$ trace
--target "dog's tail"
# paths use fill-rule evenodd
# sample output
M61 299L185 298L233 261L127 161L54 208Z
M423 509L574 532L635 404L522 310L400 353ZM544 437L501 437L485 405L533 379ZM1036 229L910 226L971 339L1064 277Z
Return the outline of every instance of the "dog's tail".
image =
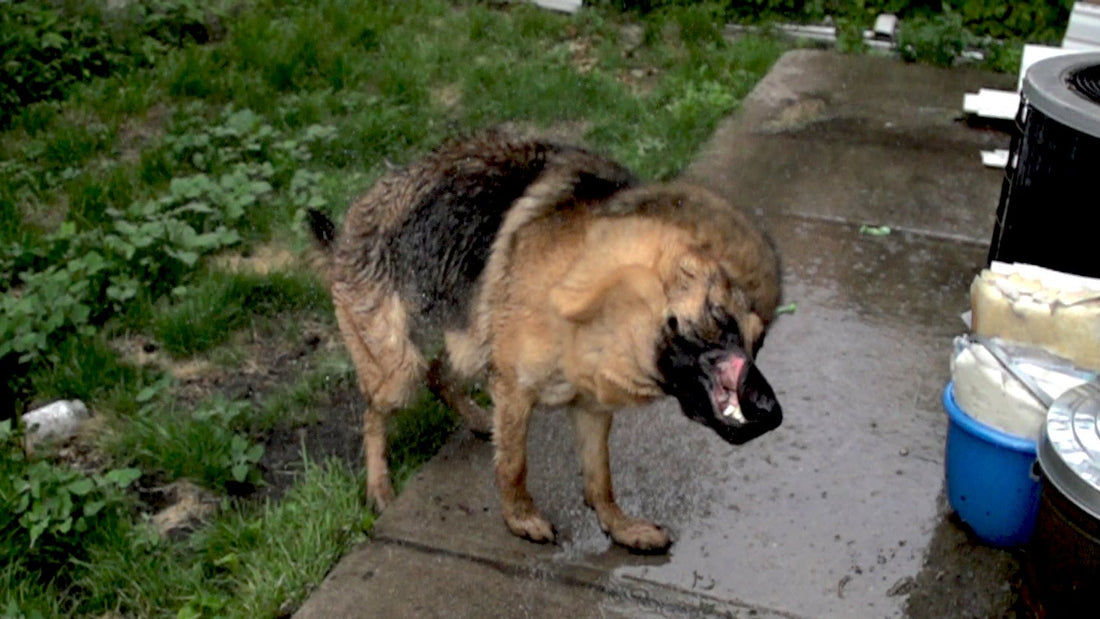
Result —
M334 272L334 248L337 235L337 229L335 223L326 215L317 209L309 208L306 212L310 230L314 239L314 249L306 253L307 259L310 264L321 276L328 285L332 285Z
M310 228L319 248L327 253L331 251L333 245L336 238L336 227L333 221L326 215L317 209L309 208L307 214Z

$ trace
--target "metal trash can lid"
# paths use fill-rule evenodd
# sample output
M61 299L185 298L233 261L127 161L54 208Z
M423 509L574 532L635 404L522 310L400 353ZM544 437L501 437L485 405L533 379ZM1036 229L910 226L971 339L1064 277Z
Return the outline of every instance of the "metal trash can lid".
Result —
M1086 52L1052 57L1036 62L1029 67L1023 80L1022 93L1028 104L1062 124L1094 137L1100 137L1100 53Z
M1048 481L1077 506L1094 517L1100 519L1100 407L1100 383L1093 381L1070 389L1054 401L1049 411L1037 449L1039 462Z

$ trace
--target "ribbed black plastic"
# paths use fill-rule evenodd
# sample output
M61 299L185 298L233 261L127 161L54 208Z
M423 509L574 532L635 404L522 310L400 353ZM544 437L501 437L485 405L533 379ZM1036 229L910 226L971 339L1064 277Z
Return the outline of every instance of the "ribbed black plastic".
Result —
M1035 103L1024 101L1016 118L1020 130L1012 139L1009 162L1006 168L988 260L1029 263L1065 272L1100 278L1100 231L1092 223L1100 204L1096 191L1100 184L1100 138L1065 125L1055 120ZM1100 64L1074 72L1060 84L1065 88L1078 91L1085 97L1100 104ZM1096 113L1100 118L1100 105L1096 105Z

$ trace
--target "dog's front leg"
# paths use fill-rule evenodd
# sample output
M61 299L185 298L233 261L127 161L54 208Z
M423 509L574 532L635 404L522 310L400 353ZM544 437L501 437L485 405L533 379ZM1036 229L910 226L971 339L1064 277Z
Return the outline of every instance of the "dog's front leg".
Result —
M572 416L583 470L585 499L586 503L595 510L602 529L611 536L614 541L634 551L643 552L663 552L671 545L670 536L660 527L648 521L627 516L615 502L611 483L608 441L613 415L608 411L593 410L578 407L573 409Z
M554 542L555 532L550 522L540 515L526 487L527 464L526 460L527 438L530 416L534 403L534 397L522 390L511 372L499 372L490 379L490 392L494 405L493 439L495 446L495 465L496 479L501 498L503 517L508 527L516 535L539 543Z

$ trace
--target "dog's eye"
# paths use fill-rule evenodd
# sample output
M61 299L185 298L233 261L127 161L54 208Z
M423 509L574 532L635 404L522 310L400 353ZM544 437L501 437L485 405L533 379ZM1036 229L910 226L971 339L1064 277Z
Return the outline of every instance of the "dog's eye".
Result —
M724 309L717 305L713 304L709 304L709 313L711 317L716 323L721 324L727 321L728 317L728 313Z
M678 332L678 320L676 316L670 316L667 320L667 328L672 332Z

